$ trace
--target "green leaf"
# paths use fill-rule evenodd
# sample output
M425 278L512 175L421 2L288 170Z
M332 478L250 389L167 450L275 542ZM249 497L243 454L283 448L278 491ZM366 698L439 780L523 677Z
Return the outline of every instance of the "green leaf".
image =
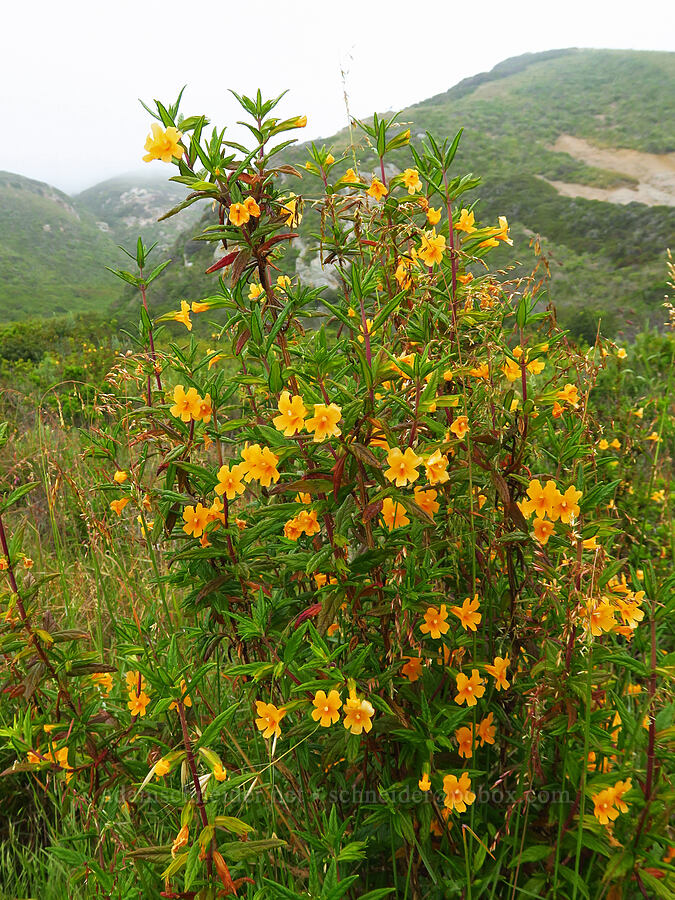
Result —
M36 487L38 483L36 481L31 483L27 483L14 490L7 498L0 503L0 514L4 513L8 509L13 506L24 496Z

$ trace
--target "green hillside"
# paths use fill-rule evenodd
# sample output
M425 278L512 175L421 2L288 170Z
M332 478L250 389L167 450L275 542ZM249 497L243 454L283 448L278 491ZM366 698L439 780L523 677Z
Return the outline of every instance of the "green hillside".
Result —
M46 184L6 172L0 172L0 310L4 320L20 319L29 316L44 316L98 309L109 304L113 294L110 277L104 268L104 263L117 260L121 254L111 236L102 232L88 213L77 209L69 196Z
M183 186L167 180L168 168L162 167L158 170L149 170L144 174L130 174L117 176L100 183L78 194L73 201L78 209L84 209L94 217L101 228L108 229L116 243L126 246L134 244L140 232L148 243L157 242L159 250L166 250L172 246L179 232L199 220L199 211L193 208L186 210L183 216L158 222L158 218L184 198L185 190Z

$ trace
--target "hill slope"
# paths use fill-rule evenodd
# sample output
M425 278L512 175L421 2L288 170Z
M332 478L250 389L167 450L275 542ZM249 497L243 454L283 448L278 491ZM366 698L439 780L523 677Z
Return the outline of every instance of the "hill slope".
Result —
M115 289L110 275L104 269L105 263L113 265L120 255L112 238L100 230L89 215L77 210L69 196L46 184L6 172L0 172L0 289L0 311L4 320L18 319L33 315L48 316L74 311L100 309L102 304L108 305Z

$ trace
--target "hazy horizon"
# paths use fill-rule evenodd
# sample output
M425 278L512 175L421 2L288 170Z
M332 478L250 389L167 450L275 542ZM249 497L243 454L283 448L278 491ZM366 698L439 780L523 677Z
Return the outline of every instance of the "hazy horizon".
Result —
M265 28L253 29L250 18L239 9L223 17L220 4L204 0L198 23L181 19L182 5L174 0L149 0L138 9L130 0L119 0L114 9L98 9L83 0L66 0L58 6L39 0L30 6L12 7L3 12L3 31L0 37L0 108L4 122L19 123L15 139L0 144L0 169L48 183L71 195L124 173L166 176L141 162L143 147L152 120L137 100L173 102L185 83L183 114L203 113L220 126L241 117L228 87L247 94L259 88L268 96L290 89L279 108L281 115L307 114L308 124L300 140L319 140L346 126L345 90L353 116L366 117L373 112L404 108L447 90L462 79L489 70L509 57L564 48L673 51L670 5L661 0L643 0L637 21L632 4L590 4L574 0L555 10L555 22L532 14L530 3L520 0L507 4L490 0L481 6L479 26L473 8L438 5L417 14L399 0L373 0L366 4L345 0L337 17L334 9L318 9L308 0L296 0L285 16L272 0L260 0L251 16ZM208 44L199 31L211 15L224 23L223 40Z

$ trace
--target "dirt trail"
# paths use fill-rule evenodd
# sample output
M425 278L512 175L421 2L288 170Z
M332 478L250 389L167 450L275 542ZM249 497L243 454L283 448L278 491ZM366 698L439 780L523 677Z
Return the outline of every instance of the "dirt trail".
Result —
M675 205L675 153L659 155L624 149L600 148L583 139L570 135L564 134L559 136L551 149L558 152L564 152L587 164L637 178L639 183L635 188L625 187L605 189L558 181L549 181L561 195L601 200L621 204L637 202L649 205Z

